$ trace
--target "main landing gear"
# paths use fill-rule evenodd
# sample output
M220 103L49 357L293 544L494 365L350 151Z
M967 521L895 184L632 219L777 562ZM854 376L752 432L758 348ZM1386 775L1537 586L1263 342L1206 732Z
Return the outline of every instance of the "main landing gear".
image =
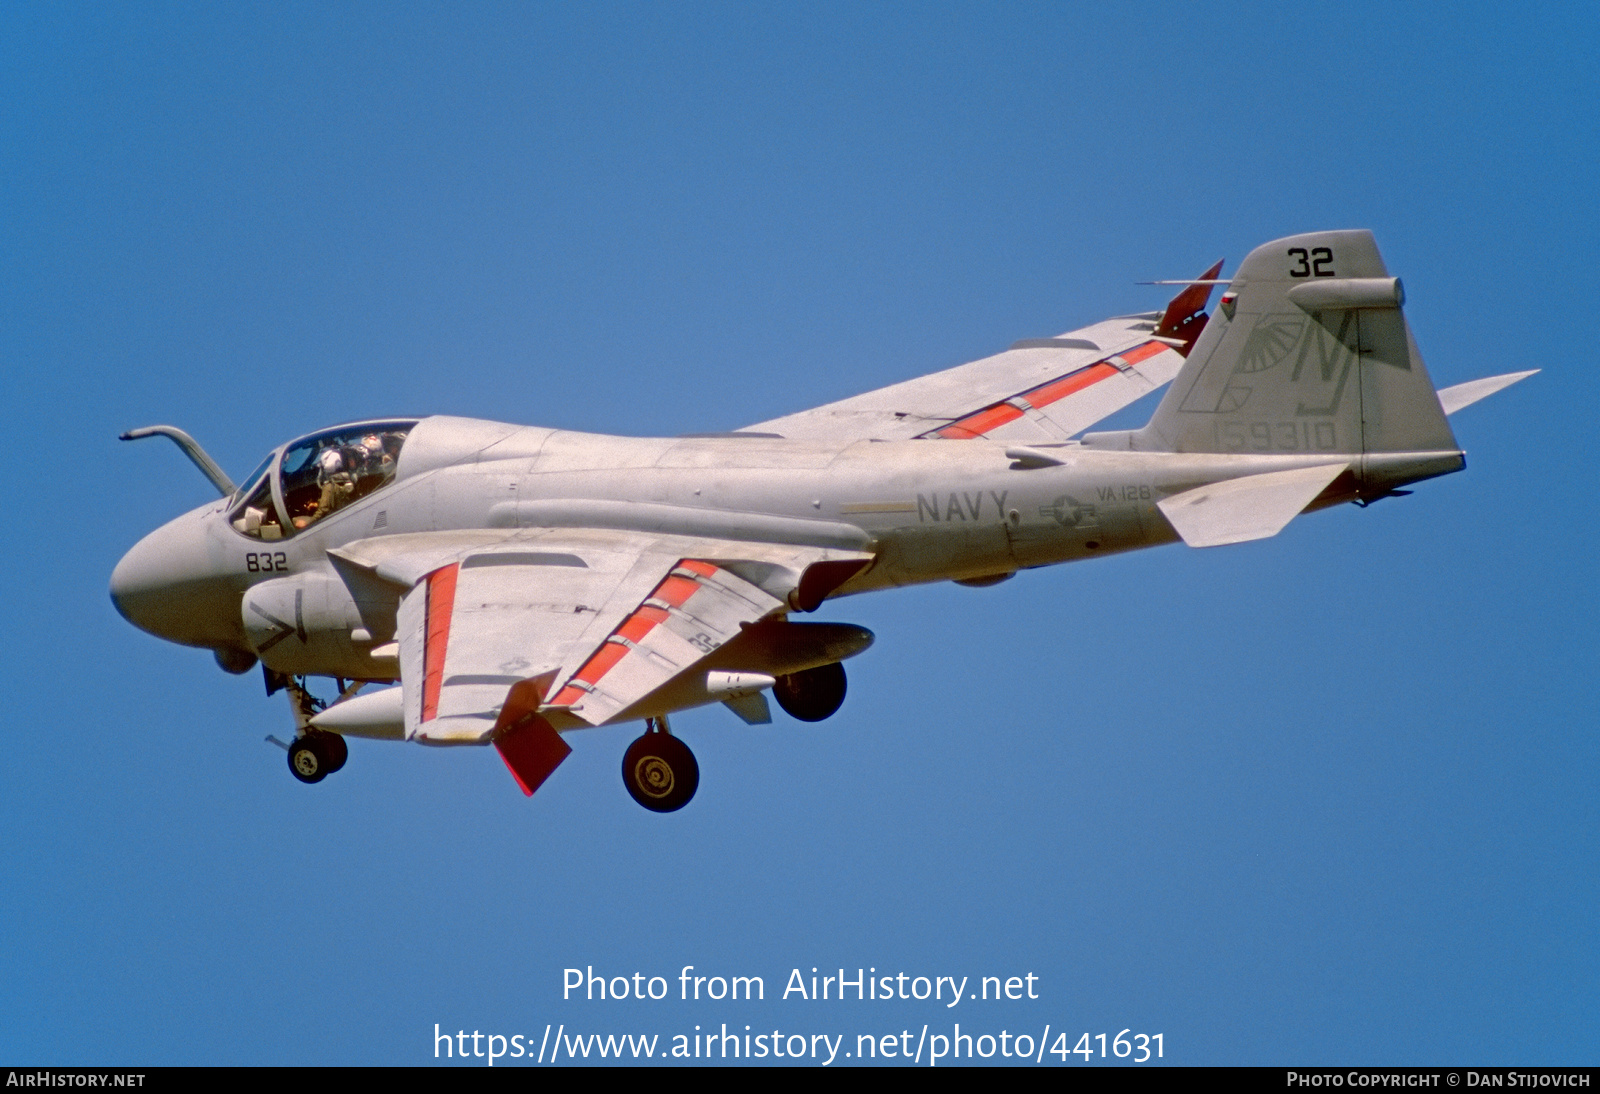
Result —
M699 766L688 746L669 732L665 717L648 718L646 732L630 744L622 760L623 783L634 800L647 809L663 813L676 811L689 803L698 788ZM796 720L818 722L834 714L842 705L848 685L843 665L836 662L777 677L772 691L780 706Z
M835 662L787 675L778 676L772 689L774 697L783 710L799 721L816 722L828 718L840 708L846 695L847 685L845 669L841 663Z
M629 746L622 761L623 781L630 795L642 806L656 812L671 812L682 808L692 799L697 789L699 777L698 764L689 748L680 740L670 735L664 716L648 719L646 732Z

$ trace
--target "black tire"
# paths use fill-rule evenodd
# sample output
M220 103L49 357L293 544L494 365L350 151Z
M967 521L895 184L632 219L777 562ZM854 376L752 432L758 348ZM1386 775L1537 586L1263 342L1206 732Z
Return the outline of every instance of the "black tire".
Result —
M288 751L288 765L291 772L299 781L309 784L319 782L330 773L329 757L318 734L308 734L295 739Z
M334 774L343 768L348 758L348 746L343 736L332 732L323 731L319 735L327 756L328 761L327 774Z
M842 664L836 662L788 675L778 676L772 691L780 707L798 721L817 722L828 718L838 710L844 701L847 689L846 673Z
M634 741L625 752L622 764L623 781L629 793L637 803L649 810L665 813L679 810L692 799L698 787L699 771L694 755L682 741L665 733L647 733Z

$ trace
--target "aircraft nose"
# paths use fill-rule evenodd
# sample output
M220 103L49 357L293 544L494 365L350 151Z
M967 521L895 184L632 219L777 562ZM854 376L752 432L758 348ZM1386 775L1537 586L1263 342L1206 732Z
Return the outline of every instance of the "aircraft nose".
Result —
M159 580L156 563L156 553L150 549L150 537L146 537L125 554L113 570L110 583L110 596L119 613L130 622L147 631L151 629L141 620L153 595L159 595Z
M143 538L119 560L110 578L110 596L119 613L136 627L159 637L192 645L200 636L193 625L194 587L211 576L205 533L200 511L183 516Z

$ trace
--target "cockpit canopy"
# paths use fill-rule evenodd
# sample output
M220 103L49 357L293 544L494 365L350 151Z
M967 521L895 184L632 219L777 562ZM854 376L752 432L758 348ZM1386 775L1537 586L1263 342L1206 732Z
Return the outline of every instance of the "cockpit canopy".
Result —
M384 487L393 479L403 443L416 420L359 423L328 430L295 441L268 456L230 499L229 519L236 531L261 540L285 539Z

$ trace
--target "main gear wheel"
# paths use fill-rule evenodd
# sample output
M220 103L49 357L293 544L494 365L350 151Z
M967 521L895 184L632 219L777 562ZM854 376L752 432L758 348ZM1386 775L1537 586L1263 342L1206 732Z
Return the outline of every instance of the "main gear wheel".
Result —
M792 674L778 676L772 689L773 695L782 709L799 721L816 722L828 718L839 709L845 698L847 687L846 673L842 664L836 662L819 666Z
M641 806L656 812L671 812L682 808L692 799L698 786L699 770L694 755L682 741L663 731L652 731L633 741L626 751L622 763L623 779L629 793Z

